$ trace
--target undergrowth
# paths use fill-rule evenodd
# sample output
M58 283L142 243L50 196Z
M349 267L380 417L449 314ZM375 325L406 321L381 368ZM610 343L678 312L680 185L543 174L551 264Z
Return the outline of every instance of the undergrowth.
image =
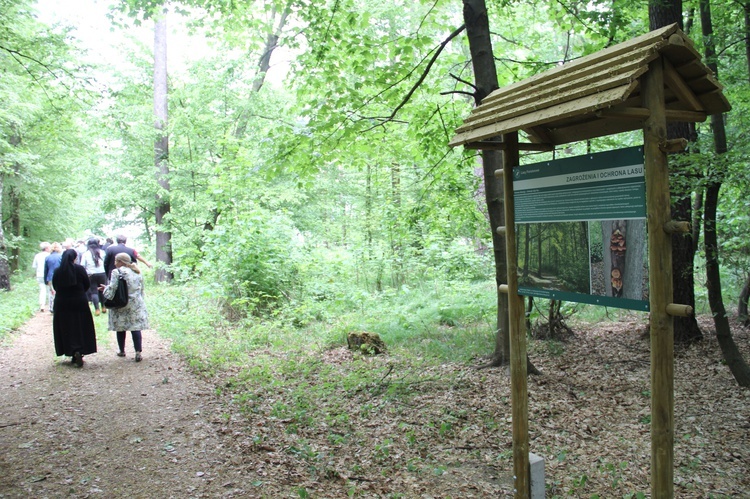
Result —
M35 278L20 278L15 274L11 279L11 292L0 291L0 342L5 341L9 333L17 329L27 321L35 312L38 306L38 290L37 283Z
M415 289L404 288L381 293L352 292L350 296L321 300L317 297L289 302L282 308L262 318L225 313L227 304L216 298L212 292L196 284L147 287L147 299L153 327L172 340L173 348L185 357L195 371L210 377L223 372L232 374L225 388L235 394L252 411L255 396L249 393L284 390L307 412L314 411L315 402L334 392L382 389L391 395L409 395L403 387L414 381L421 382L430 366L446 363L468 363L478 357L491 354L494 347L495 302L491 283L434 283ZM357 354L352 362L335 367L321 363L321 357L327 352L345 347L347 332L376 332L388 346L388 365L399 364L393 374L384 374L394 367L373 368L372 360ZM278 412L299 411L303 409L278 407ZM380 378L388 378L388 383L378 383Z
M405 288L378 293L355 292L348 300L323 301L309 300L291 301L285 306L263 317L224 313L228 305L200 285L160 286L147 290L150 313L160 333L173 341L176 349L194 361L200 370L212 370L245 364L249 356L257 356L259 352L270 351L275 355L315 353L346 345L346 333L356 331L366 331L379 334L388 346L390 352L407 357L418 357L441 362L465 362L477 356L490 354L494 344L495 300L490 283L436 283L416 289Z

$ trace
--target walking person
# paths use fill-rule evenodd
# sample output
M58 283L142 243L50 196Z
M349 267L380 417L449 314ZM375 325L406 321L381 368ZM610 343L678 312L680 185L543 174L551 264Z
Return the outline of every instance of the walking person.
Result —
M83 356L97 352L95 325L90 310L86 293L90 287L89 279L84 268L80 265L75 263L78 255L74 249L67 249L62 255L59 267L54 272L52 279L52 284L56 293L55 302L55 312L53 320L53 334L56 354L60 356L64 355L72 358L72 363L79 367L83 367Z
M47 303L47 298L48 290L45 275L45 262L51 251L51 244L48 242L42 242L40 245L40 252L35 255L32 265L32 267L35 271L39 289L39 310L43 312Z
M60 265L62 249L60 243L54 242L51 246L51 251L45 260L44 269L44 275L45 283L48 288L48 293L49 309L50 313L54 313L55 291L52 285L52 278L55 272Z
M98 239L92 238L87 241L87 249L82 255L81 260L81 264L86 271L90 281L90 287L88 291L88 298L94 307L94 313L97 316L108 311L103 305L104 299L99 287L106 284L107 278L105 271L104 262L105 252L100 248Z
M126 245L127 240L127 236L118 233L115 238L117 244L111 245L106 248L105 255L105 271L108 277L111 273L111 272L114 267L114 259L117 254L122 253L126 253L131 256L131 261L135 263L140 261L150 268L153 266L146 260L133 248Z
M115 257L121 253L127 253L131 258L131 262L135 263L137 260L134 250L126 245L127 237L121 234L115 235L116 244L108 246L105 252L105 258L104 262L106 275L109 277L115 267Z
M109 284L105 286L100 286L106 299L110 299L114 296L119 284L118 276L122 276L128 286L128 302L125 307L114 309L109 309L108 325L110 330L116 331L119 350L117 356L125 357L125 349L126 331L131 331L136 362L140 362L142 358L142 330L149 328L148 315L145 304L144 295L144 281L137 264L133 262L130 254L122 252L117 254L114 258L114 268L109 277Z

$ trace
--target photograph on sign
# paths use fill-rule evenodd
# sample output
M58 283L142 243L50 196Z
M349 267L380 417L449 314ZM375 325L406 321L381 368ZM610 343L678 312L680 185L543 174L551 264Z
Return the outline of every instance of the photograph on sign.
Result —
M645 219L611 220L590 223L591 271L591 295L648 301L648 264L646 252L647 242Z
M589 238L587 222L556 222L549 223L519 224L516 235L519 246L518 278L519 286L539 288L550 290L590 294Z
M643 147L634 147L522 166L514 168L514 188L519 289L521 295L610 306L638 310L648 310L648 287L647 278L645 186L643 170Z

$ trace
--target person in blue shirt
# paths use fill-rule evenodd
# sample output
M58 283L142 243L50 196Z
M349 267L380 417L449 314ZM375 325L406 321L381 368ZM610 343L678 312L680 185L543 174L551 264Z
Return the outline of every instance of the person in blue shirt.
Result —
M49 290L48 297L49 295L49 309L50 313L54 313L54 303L55 291L52 285L52 278L55 271L60 265L62 254L62 248L59 242L54 242L51 247L51 254L45 259L44 270L44 278Z

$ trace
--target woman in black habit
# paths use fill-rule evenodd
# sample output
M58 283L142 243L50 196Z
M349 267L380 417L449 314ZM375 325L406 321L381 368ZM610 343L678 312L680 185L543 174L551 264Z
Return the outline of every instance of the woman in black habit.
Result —
M83 266L76 264L77 252L73 249L68 249L63 253L60 267L53 273L52 284L56 292L54 317L53 318L53 332L56 355L60 356L64 355L72 357L72 363L79 367L83 366L83 356L97 351L95 326L89 305L86 293L90 286L89 278Z

